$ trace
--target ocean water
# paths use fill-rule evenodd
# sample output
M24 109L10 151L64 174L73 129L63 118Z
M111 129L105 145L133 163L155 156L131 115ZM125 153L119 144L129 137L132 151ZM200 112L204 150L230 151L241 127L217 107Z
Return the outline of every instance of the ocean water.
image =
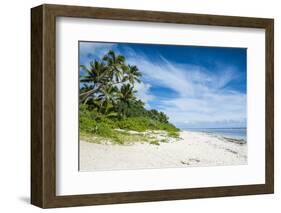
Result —
M196 132L202 132L215 135L224 137L229 138L241 140L242 139L246 141L247 137L247 129L245 128L195 128L191 129L184 129L186 130Z

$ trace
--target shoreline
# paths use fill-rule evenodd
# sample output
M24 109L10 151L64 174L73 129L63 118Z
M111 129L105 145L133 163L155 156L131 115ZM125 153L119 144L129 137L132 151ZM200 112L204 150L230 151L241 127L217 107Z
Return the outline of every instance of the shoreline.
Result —
M84 172L95 171L117 170L138 169L148 169L171 168L178 168L202 166L218 166L241 165L247 164L247 142L242 143L234 139L217 136L202 132L194 132L185 130L180 132L180 140L174 142L164 143L159 143L159 145L150 144L146 142L136 142L136 143L120 145L116 144L99 144L80 140L80 171L86 171Z
M247 141L247 128L241 127L237 128L195 128L185 129L181 129L181 131L186 131L193 132L204 133L218 137L220 137L234 141L238 141L246 143Z
M197 131L181 130L182 131L192 132L196 133L205 134L211 137L212 137L224 140L227 142L234 143L242 145L243 144L247 144L247 140L243 138L235 137L233 137L226 135L215 133L207 132L201 131L203 132Z

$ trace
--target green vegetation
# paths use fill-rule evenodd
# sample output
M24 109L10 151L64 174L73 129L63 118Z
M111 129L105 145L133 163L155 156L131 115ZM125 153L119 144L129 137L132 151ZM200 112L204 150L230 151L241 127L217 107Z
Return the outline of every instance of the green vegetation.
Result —
M80 137L91 142L95 142L108 141L123 144L126 142L140 141L141 142L145 141L159 146L159 141L154 133L149 135L144 133L147 131L165 131L164 137L160 141L167 141L167 137L173 137L175 138L179 136L179 130L173 124L169 123L167 115L154 109L150 110L145 109L143 102L136 97L135 83L140 83L141 74L137 67L126 63L125 57L120 55L116 55L114 51L109 51L102 59L91 62L89 68L81 64L80 89L80 94L79 98L80 106Z

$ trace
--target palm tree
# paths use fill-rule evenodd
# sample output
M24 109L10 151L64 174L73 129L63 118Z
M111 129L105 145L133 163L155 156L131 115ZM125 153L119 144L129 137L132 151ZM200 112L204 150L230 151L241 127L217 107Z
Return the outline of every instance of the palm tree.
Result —
M100 89L103 84L108 80L107 73L108 75L108 71L107 68L104 63L103 63L96 60L94 62L90 62L90 69L83 65L80 66L80 68L86 72L86 75L80 77L80 83L85 83L84 86L84 90L80 90L80 100L81 102L85 102L91 96ZM87 86L87 87L85 86L86 84Z
M105 114L107 114L110 108L111 108L115 105L116 101L117 91L118 93L118 88L115 86L109 85L105 85L107 86L102 87L98 96L98 97L100 101L100 111Z
M119 97L119 99L125 102L129 102L128 101L133 99L135 98L134 93L137 91L133 90L135 88L129 84L125 84L123 85L122 86L120 90Z
M136 99L135 95L133 94L137 92L133 89L135 88L129 84L123 84L121 88L119 93L118 94L118 101L119 99L118 107L118 111L121 117L126 117L126 113L130 104L130 102Z
M112 50L111 50L103 57L103 61L105 61L106 62L108 67L111 74L111 80L113 80L119 83L120 81L123 77L123 73L121 68L125 63L125 57L121 55L116 55L114 51Z
M137 66L133 65L135 66L128 65L126 66L122 66L123 72L124 70L125 75L123 79L124 83L125 81L129 81L133 86L135 83L136 82L140 83L141 82L140 78L142 75L140 71L138 70Z
M92 103L93 103L92 99L94 98L93 93L89 94L86 97L87 92L93 90L94 88L94 86L93 85L83 84L83 85L80 89L80 98L79 102L84 104L93 105ZM81 95L82 94L84 95Z
M89 69L85 66L81 65L81 69L86 73L80 77L80 84L85 84L80 89L80 103L88 104L90 108L96 108L98 112L106 114L113 108L118 108L123 117L126 113L125 112L128 107L131 100L135 99L134 92L135 94L134 87L135 82L140 82L141 74L136 66L126 64L124 56L116 54L114 51L110 50L100 61L96 60L90 63ZM118 100L118 104L115 102ZM121 106L117 106L119 104Z
M102 62L95 60L94 62L90 62L90 69L83 65L80 66L80 68L86 72L86 75L80 78L80 82L89 83L99 83L105 80L104 77L105 77L107 73L106 74L107 69L106 65Z

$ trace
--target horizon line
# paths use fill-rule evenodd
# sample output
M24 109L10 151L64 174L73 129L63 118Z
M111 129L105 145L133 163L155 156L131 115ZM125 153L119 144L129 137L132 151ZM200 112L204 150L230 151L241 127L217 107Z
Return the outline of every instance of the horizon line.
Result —
M192 128L186 127L181 128L179 129L185 129L183 128L188 129L247 129L247 127L221 127L223 128L219 127L190 127Z

